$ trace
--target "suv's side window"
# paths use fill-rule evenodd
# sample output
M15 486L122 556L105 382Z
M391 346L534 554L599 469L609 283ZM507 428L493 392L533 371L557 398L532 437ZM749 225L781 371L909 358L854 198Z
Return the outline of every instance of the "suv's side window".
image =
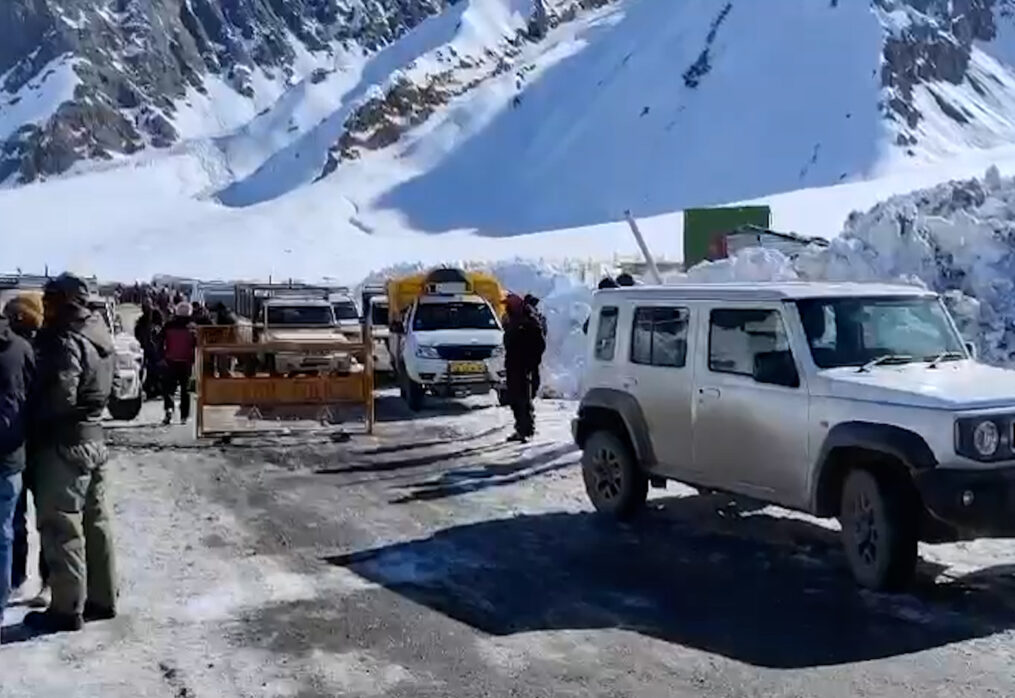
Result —
M635 311L632 327L630 362L637 364L673 367L684 367L686 363L687 345L688 309L684 308L670 307L637 307Z
M772 360L779 361L795 374L788 337L780 314L777 310L755 309L714 309L710 315L709 350L709 369L714 372L735 374L756 377L759 363L764 363L766 367L772 366Z
M610 361L614 358L616 345L616 338L618 319L618 308L613 306L602 307L597 325L597 331L595 343L595 358L599 360Z

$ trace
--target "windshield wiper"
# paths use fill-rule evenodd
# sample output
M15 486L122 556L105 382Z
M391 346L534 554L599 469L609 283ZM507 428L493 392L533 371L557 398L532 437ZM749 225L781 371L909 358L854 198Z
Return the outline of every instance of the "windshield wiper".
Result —
M966 357L963 353L955 351L945 351L930 359L927 368L936 368L939 363L943 361L954 360L960 360Z
M885 354L877 357L859 367L856 372L867 372L874 367L880 365L888 363L908 363L913 360L913 356L898 354Z

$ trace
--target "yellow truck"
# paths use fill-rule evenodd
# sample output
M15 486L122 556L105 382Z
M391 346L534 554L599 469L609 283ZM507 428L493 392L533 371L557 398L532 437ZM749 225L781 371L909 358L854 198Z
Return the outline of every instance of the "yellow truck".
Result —
M438 268L428 272L391 279L387 285L390 336L389 349L402 396L413 411L421 409L425 396L448 397L496 393L503 405L505 375L502 319L504 312L504 290L496 278L489 274L450 268Z

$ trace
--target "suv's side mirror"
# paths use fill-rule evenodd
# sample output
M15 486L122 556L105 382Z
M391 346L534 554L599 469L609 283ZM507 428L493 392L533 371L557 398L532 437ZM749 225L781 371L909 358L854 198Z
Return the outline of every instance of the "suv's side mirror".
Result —
M964 342L966 350L969 354L974 360L979 358L978 353L978 349L976 343L971 341Z
M760 352L754 355L753 377L756 382L796 388L800 385L799 375L791 351L782 351Z
M392 320L389 327L391 332L395 334L404 334L404 323L400 320Z

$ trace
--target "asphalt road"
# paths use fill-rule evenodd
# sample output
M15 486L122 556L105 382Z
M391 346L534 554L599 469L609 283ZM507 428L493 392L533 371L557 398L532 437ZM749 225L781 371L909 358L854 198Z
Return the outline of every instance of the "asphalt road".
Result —
M834 530L811 520L674 486L654 493L650 510L636 523L620 526L590 513L568 432L570 403L541 402L537 440L525 446L507 444L509 414L484 400L439 405L412 418L394 394L384 394L377 433L338 443L319 435L235 442L228 446L194 443L187 428L157 428L158 406L150 403L141 424L113 426L118 524L130 548L125 557L124 617L106 629L88 629L83 651L72 637L33 647L33 639L0 650L37 671L40 688L71 654L85 679L74 695L133 696L150 679L154 696L255 695L334 696L729 696L1015 696L1015 583L1008 565L1015 543L929 548L914 594L884 595L858 591L850 581ZM132 658L128 669L102 659L115 651ZM45 690L6 693L0 680L0 695L51 695ZM969 560L985 562L970 572Z

